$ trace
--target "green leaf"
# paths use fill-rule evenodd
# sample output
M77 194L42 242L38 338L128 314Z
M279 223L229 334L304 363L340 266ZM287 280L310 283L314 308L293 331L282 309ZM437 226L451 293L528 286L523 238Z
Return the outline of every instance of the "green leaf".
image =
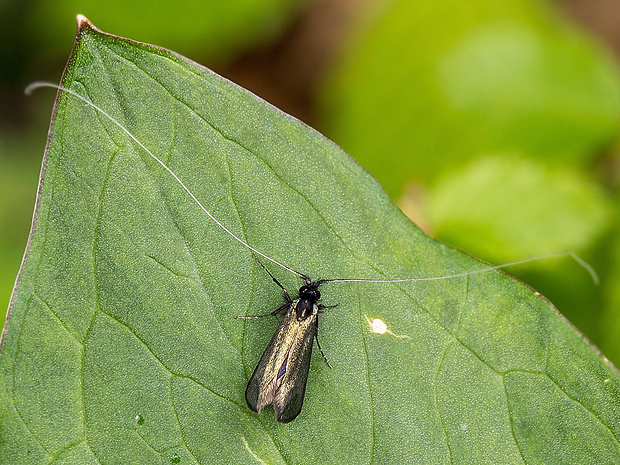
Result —
M611 463L620 460L620 375L541 297L505 274L492 272L439 281L404 283L327 283L321 289L324 304L340 304L320 315L321 345L334 367L330 371L317 352L312 361L302 415L288 425L276 424L270 407L258 416L245 407L244 386L277 324L277 320L240 321L233 316L267 314L281 303L280 291L245 249L209 219L171 176L107 118L66 92L57 101L27 256L14 291L0 359L0 462L27 463L382 463L500 462ZM405 217L370 176L336 146L311 129L209 71L173 53L102 33L83 22L62 83L107 111L168 165L225 226L262 252L314 278L384 278L440 276L485 268L483 264L426 236ZM301 281L272 264L273 274L294 294ZM383 320L391 331L380 334L371 332L366 318Z
M329 135L357 158L384 186L391 195L399 196L408 182L434 180L444 172L467 163L480 154L497 153L521 153L547 161L585 166L607 145L617 137L620 118L620 75L611 55L582 33L560 20L543 0L509 0L499 3L492 0L445 0L433 2L415 2L400 0L388 3L373 22L363 21L364 30L351 40L349 53L338 63L325 87L324 114Z

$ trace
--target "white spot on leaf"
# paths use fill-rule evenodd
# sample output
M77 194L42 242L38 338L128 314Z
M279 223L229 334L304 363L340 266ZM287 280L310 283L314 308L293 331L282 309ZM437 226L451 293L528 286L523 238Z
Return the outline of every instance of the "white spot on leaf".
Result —
M381 335L388 334L398 338L405 338L409 339L409 336L403 335L398 335L389 330L386 323L382 320L378 318L371 319L365 315L366 320L369 326L372 333Z

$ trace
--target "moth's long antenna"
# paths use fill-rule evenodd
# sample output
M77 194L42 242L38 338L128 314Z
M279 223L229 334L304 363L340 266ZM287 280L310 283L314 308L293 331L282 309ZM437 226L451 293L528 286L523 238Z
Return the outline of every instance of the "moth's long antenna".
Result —
M229 235L248 249L254 253L282 268L304 279L304 275L272 258L266 255L249 244L235 234L230 230L208 211L183 182L168 166L135 137L132 133L116 120L112 116L85 97L74 91L65 87L49 82L37 81L29 85L25 90L26 95L30 95L33 90L44 87L54 88L72 95L85 103L106 117L126 134L153 159L165 169L170 174L207 216Z
M38 81L32 83L24 90L28 96L36 89L44 87L54 88L74 96L106 117L127 135L154 160L168 172L207 216L230 236L252 252L297 276L307 281L308 279L305 275L268 256L255 248L236 235L223 224L208 210L203 205L183 182L169 167L134 136L131 132L104 110L79 93L65 87L49 82ZM318 281L318 283L349 282L392 283L427 281L435 281L467 276L507 267L536 260L555 257L570 256L579 264L587 270L595 284L599 285L599 279L594 269L586 262L570 250L569 252L546 254L470 271L448 275L432 277L417 277L388 279L344 278L326 279Z
M594 283L597 285L599 284L599 278L596 272L591 266L572 251L558 253L551 253L514 261L494 266L490 266L476 270L448 275L432 277L421 277L393 279L377 279L355 278L338 278L321 280L320 283L345 282L360 282L383 283L416 282L423 281L435 281L467 276L490 271L528 262L547 258L569 256L575 260L580 265L589 273Z

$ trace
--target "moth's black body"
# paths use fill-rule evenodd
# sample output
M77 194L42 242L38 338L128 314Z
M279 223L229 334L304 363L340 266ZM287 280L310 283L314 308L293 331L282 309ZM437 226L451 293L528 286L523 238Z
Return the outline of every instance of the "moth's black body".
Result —
M298 416L302 408L312 351L313 340L317 338L319 311L325 307L318 303L321 296L318 288L324 281L312 282L309 278L305 278L306 284L300 288L298 297L292 301L285 288L265 269L272 278L283 290L286 303L270 314L275 315L284 312L284 316L262 356L249 381L245 393L247 404L252 411L259 413L266 405L273 404L277 421L283 423L290 422Z

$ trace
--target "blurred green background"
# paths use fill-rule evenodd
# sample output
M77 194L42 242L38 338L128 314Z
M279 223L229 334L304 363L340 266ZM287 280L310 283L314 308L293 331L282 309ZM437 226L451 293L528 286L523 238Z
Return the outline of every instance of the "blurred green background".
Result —
M6 309L27 240L54 93L41 91L26 98L22 90L33 80L58 81L72 46L77 12L83 14L104 31L172 49L215 70L320 130L350 153L381 183L406 214L429 234L494 264L546 253L574 251L596 268L602 283L596 287L585 270L569 259L550 259L513 267L509 271L541 292L615 363L620 363L620 143L620 3L609 0L568 0L551 3L537 0L442 0L434 2L349 0L271 1L258 0L150 2L38 1L5 1L0 4L1 65L0 116L0 309Z

